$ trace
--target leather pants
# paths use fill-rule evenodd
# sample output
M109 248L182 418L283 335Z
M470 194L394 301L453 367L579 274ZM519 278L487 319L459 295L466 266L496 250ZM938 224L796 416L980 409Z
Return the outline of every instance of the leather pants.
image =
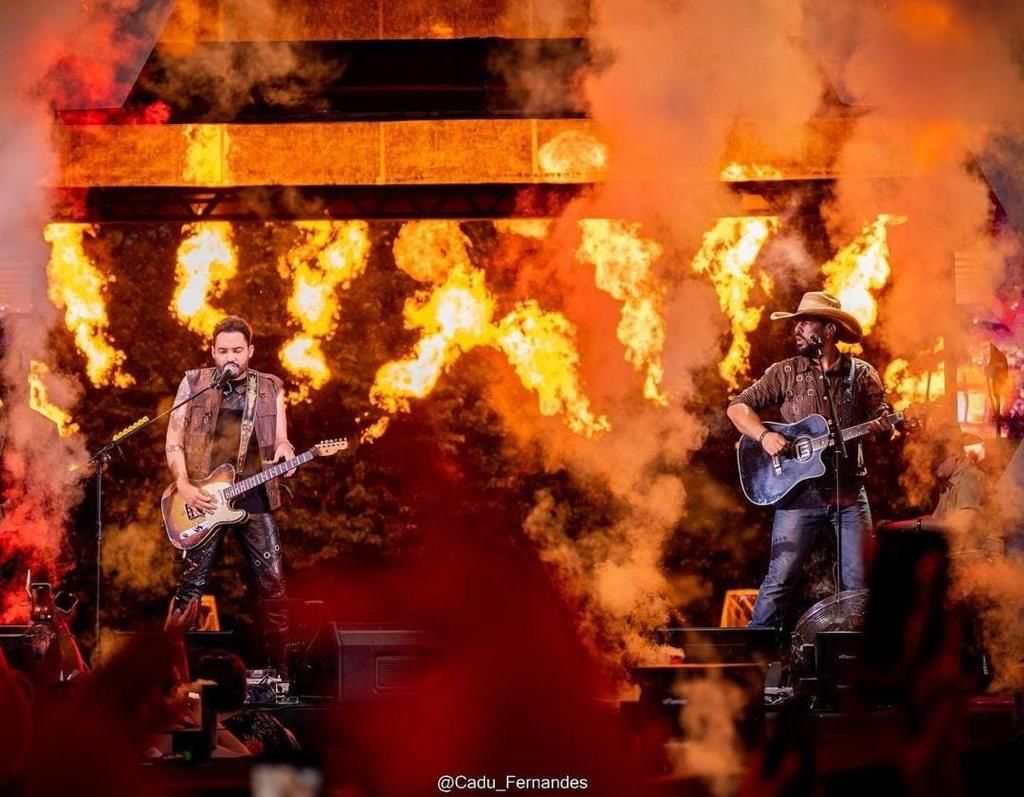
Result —
M175 596L176 607L182 608L192 599L202 595L208 582L211 568L218 557L223 538L231 528L235 530L252 573L260 599L264 642L270 662L282 669L286 664L285 649L288 633L288 612L281 602L286 596L286 586L283 573L279 530L271 513L250 513L246 522L224 527L205 545L186 554L183 569Z

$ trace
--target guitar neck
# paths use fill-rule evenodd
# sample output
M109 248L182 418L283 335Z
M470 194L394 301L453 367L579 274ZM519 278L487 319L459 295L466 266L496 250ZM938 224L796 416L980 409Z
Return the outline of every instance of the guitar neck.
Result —
M871 431L870 426L876 419L871 420L842 430L842 438L844 442L863 436ZM903 420L903 412L897 411L883 416L892 424Z
M236 497L256 488L262 484L312 460L315 455L311 449L292 459L284 461L245 479L236 483L224 491L225 498L230 499Z

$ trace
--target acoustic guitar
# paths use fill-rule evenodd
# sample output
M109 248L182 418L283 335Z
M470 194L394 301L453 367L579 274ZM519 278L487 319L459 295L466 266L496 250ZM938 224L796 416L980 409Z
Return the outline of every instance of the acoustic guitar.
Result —
M740 482L744 494L751 503L762 506L776 503L803 481L823 476L827 472L822 453L831 446L833 441L828 421L821 414L813 414L791 424L768 422L763 423L770 431L779 433L790 441L785 450L774 456L767 454L757 440L743 435L737 445L737 454ZM872 421L842 429L841 435L844 443L869 433ZM908 409L883 416L892 424L917 421L915 411Z

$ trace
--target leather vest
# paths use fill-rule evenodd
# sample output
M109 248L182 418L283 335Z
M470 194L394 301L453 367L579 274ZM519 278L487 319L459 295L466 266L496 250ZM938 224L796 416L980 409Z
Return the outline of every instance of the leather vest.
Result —
M204 393L189 405L184 430L184 453L188 474L191 479L202 478L210 472L214 435L217 425L222 396L220 389L213 389ZM277 396L283 389L282 380L274 375L254 371L258 377L258 386L254 430L262 466L273 460L276 431L276 416ZM191 396L208 386L213 378L216 369L211 367L186 371ZM266 485L270 508L274 510L280 506L280 487L278 479L271 479Z

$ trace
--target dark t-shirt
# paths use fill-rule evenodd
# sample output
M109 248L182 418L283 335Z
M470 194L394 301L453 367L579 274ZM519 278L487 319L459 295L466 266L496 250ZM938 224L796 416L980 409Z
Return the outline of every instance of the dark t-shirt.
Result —
M225 388L213 441L211 457L211 469L226 463L236 464L241 432L241 423L245 407L246 379L231 381ZM271 511L265 485L260 486L240 496L234 502L234 507L252 513L262 513ZM260 472L262 468L256 435L252 433L249 442L243 472L236 475L236 481Z

